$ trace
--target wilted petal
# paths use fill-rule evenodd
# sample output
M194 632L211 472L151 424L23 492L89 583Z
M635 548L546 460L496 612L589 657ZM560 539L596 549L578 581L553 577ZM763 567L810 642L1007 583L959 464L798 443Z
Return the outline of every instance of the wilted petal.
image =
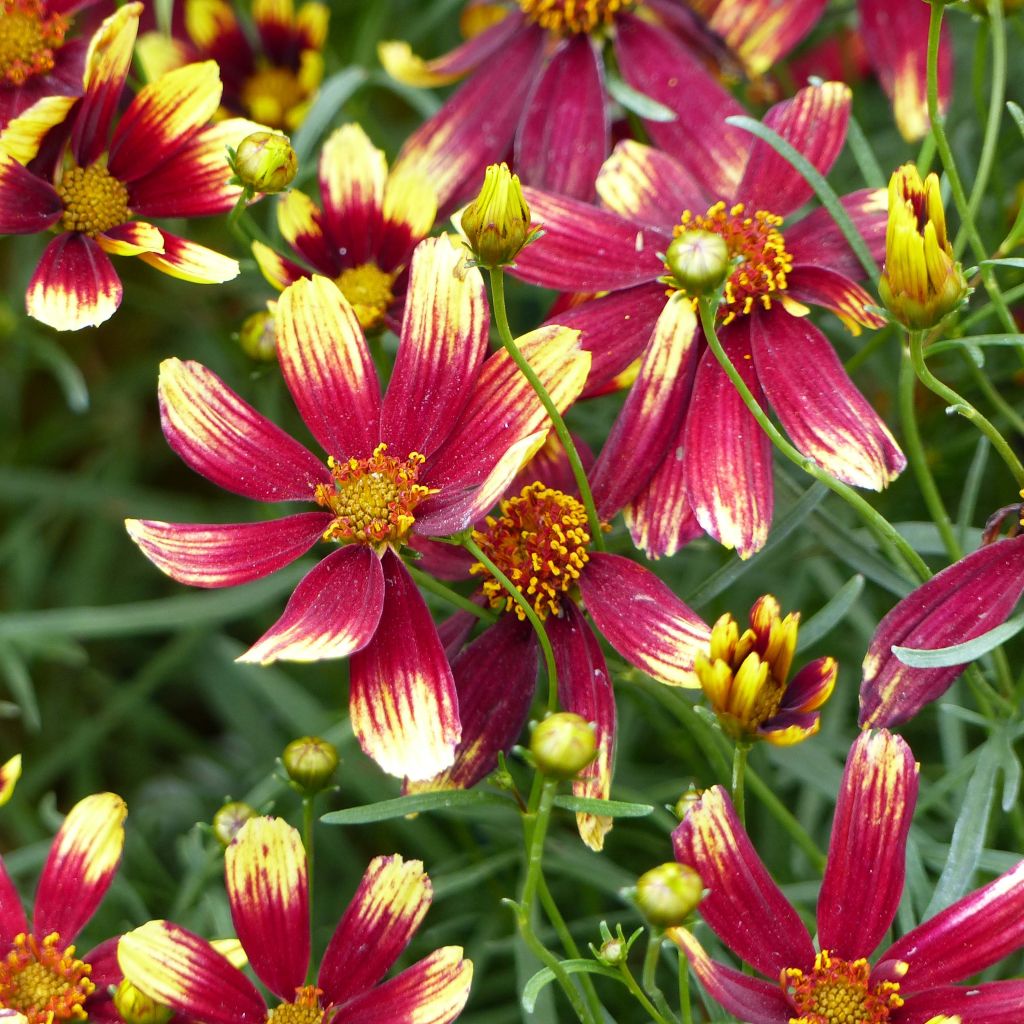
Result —
M57 330L71 331L102 324L117 310L123 295L121 283L109 259L93 239L77 232L66 232L59 235L48 244L29 283L26 295L26 311L35 319Z
M33 234L44 231L58 222L63 214L63 203L51 184L28 170L10 156L0 151L0 234Z

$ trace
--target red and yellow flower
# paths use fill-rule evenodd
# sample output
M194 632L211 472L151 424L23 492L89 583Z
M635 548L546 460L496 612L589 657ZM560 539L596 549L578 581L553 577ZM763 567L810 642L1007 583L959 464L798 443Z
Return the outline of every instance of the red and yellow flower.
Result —
M0 234L27 234L55 231L28 286L26 305L29 315L61 331L101 324L117 310L122 298L122 285L107 254L134 255L167 274L196 283L221 283L238 275L237 262L138 218L207 216L228 211L241 193L231 183L224 150L260 126L239 118L206 127L218 107L221 89L216 63L208 62L174 70L140 90L119 118L115 117L129 70L142 4L130 2L106 20L89 44L82 97L44 100L12 122L0 136Z
M559 320L580 329L594 358L589 390L606 388L640 356L636 381L593 471L592 483L600 514L609 518L623 506L635 542L652 557L671 554L702 530L747 558L766 542L774 504L770 445L704 341L693 310L695 299L673 275L664 257L675 235L695 229L719 234L738 263L727 280L718 318L722 346L760 403L769 402L796 447L837 478L851 485L881 490L906 464L889 430L849 378L827 338L807 320L808 303L830 309L854 331L883 322L865 308L873 299L854 279L862 275L859 262L826 211L816 210L791 225L784 219L811 197L811 189L791 165L760 139L748 146L736 128L723 125L686 140L684 150L666 153L632 142L621 143L602 169L597 186L607 210L528 188L527 201L544 234L518 257L514 273L528 281L572 292L609 292L560 313ZM851 99L848 87L834 82L805 89L769 110L764 121L826 173L843 146ZM878 190L847 195L843 202L873 250L881 256L886 220L885 192Z
M382 984L377 984L408 945L430 906L433 889L420 861L405 861L398 855L376 857L370 864L326 949L314 984L306 984L311 955L309 892L305 853L298 832L281 819L262 817L247 822L225 852L225 876L233 923L253 971L279 1002L271 1007L253 984L206 940L172 923L155 920L122 936L117 955L125 977L146 995L198 1024L226 1024L240 1020L261 1024L275 1019L309 1024L342 1019L348 1024L369 1024L382 1020L408 1024L418 1021L445 1024L457 1018L468 996L473 966L456 946L440 948Z
M826 869L817 904L817 949L800 916L769 875L746 834L724 789L715 785L692 806L672 836L677 860L698 872L708 892L698 908L706 923L728 949L759 972L752 976L712 959L689 931L673 927L666 934L680 946L709 995L739 1019L758 1024L923 1024L940 1015L959 1016L965 1024L1018 1024L1024 1004L1024 980L1000 981L965 986L954 984L981 972L1024 944L1024 861L897 939L870 960L893 923L904 885L907 839L917 795L918 771L911 750L902 739L883 730L860 735L851 748L839 793Z
M534 392L504 351L488 357L488 314L482 278L446 236L423 241L414 255L397 359L386 395L382 399L377 374L354 310L334 284L322 276L295 282L282 293L276 312L277 349L285 381L306 424L329 455L326 464L259 414L204 366L172 359L162 364L159 389L163 430L171 446L193 469L224 488L259 501L306 501L319 508L265 523L198 525L128 520L128 531L149 559L178 582L205 587L232 586L265 576L298 558L321 539L336 546L300 583L281 617L240 659L261 664L280 659L306 661L350 656L350 716L364 750L390 773L422 780L450 766L461 731L454 682L430 615L401 559L402 548L414 537L445 536L466 528L492 507L530 453L543 442L548 420ZM581 390L590 364L574 332L549 325L519 339L519 345L560 408L569 404Z
M353 307L364 331L386 323L398 331L408 282L408 266L414 248L433 228L437 210L436 194L428 180L414 173L389 173L384 152L374 147L359 124L347 124L336 130L323 145L319 165L319 178L323 209L299 189L292 189L277 202L277 222L283 238L292 247L301 263L282 256L260 241L253 244L253 254L266 279L278 289L316 273L333 279Z
M52 1024L89 1019L109 1003L108 985L120 980L114 955L116 940L108 940L80 958L76 953L74 940L95 912L112 881L121 858L127 809L122 798L109 792L84 798L71 809L52 843L35 894L31 923L0 858L0 1006L21 1013L29 1024Z

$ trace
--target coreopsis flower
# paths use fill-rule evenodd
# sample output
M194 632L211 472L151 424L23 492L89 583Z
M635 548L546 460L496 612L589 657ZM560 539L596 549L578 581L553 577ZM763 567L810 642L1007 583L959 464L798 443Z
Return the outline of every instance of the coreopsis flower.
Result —
M961 304L968 292L968 285L959 262L955 260L947 234L938 177L933 171L922 181L915 164L908 163L896 170L889 180L885 267L878 285L881 299L894 318L910 329L932 328Z
M383 400L375 368L352 306L326 277L297 281L282 293L276 310L277 352L286 383L307 427L329 455L326 464L263 417L203 365L171 359L162 363L159 388L163 430L171 446L193 469L228 490L259 501L305 501L316 508L269 522L207 525L128 520L129 533L153 564L179 582L204 587L232 586L260 578L292 562L323 539L334 549L299 583L282 616L239 660L261 663L282 659L304 661L350 656L350 706L354 730L365 751L390 773L423 780L449 767L461 732L454 683L431 617L401 559L402 548L415 537L446 536L466 528L494 504L528 455L543 442L547 418L536 395L504 351L488 357L488 315L482 278L447 237L424 240L413 257L409 293L394 372ZM578 395L590 365L575 332L549 326L520 338L518 343L560 408Z
M117 956L125 977L146 995L198 1024L223 1024L227 1021L263 1022L272 1019L299 1021L343 1020L348 1024L370 1024L379 1020L447 1023L458 1017L468 996L473 967L457 946L442 947L382 984L377 984L413 938L432 901L432 886L419 861L405 861L398 855L376 857L370 864L325 950L314 985L306 982L311 958L309 892L305 853L298 832L281 819L262 817L247 822L225 851L225 880L234 926L254 972L276 999L271 1007L257 988L222 954L201 937L168 921L153 921L122 936Z
M13 794L16 785L21 775L22 767L21 755L17 754L11 758L0 767L0 807L8 802Z
M598 757L582 771L573 788L578 796L608 798L611 788L615 738L616 713L610 675L598 639L581 609L581 604L610 645L630 663L668 686L698 687L694 664L699 651L706 649L710 635L707 625L650 571L624 557L593 550L585 510L575 497L536 481L501 503L499 515L489 517L473 532L473 539L527 600L544 624L555 655L561 707L595 724ZM467 788L494 769L498 753L509 749L521 732L535 689L539 648L536 636L523 611L481 562L467 565L468 573L482 580L481 594L491 607L505 614L453 658L452 666L463 718L463 734L453 767L436 778L408 789ZM577 817L582 838L594 849L600 849L612 820L581 812Z
M277 202L277 219L281 234L302 263L286 258L260 242L253 242L253 254L266 279L278 289L316 272L332 279L355 309L362 327L367 330L386 322L397 329L401 321L412 251L433 227L438 207L433 188L427 179L415 173L389 173L384 152L374 147L359 124L347 124L336 130L324 144L318 165L322 210L303 192L294 188Z
M158 33L147 33L139 41L140 59L148 77L154 77L172 68L197 61L214 60L218 64L224 86L222 105L223 116L243 115L271 128L292 131L301 124L317 95L324 71L322 53L328 30L330 11L326 3L304 2L295 10L292 0L253 0L251 8L255 39L241 26L233 5L225 0L184 0L184 38L169 38Z
M120 861L124 840L125 801L113 793L100 793L81 800L69 812L52 843L36 891L30 923L18 895L0 860L0 1007L23 1014L29 1024L50 1024L96 1018L109 1003L108 983L116 983L115 940L108 940L79 958L73 941L92 917L110 885Z
M221 283L237 276L238 262L151 224L144 218L208 216L230 210L241 191L230 183L224 148L260 127L241 118L206 126L218 107L221 87L214 61L182 67L143 87L118 119L117 112L131 62L141 3L128 3L106 20L90 42L84 77L84 94L56 128L43 119L34 133L19 133L13 149L4 146L16 125L23 128L32 111L12 123L0 137L0 234L30 234L55 231L30 281L25 304L30 316L61 331L101 324L118 309L123 287L107 254L134 255L167 274L197 283ZM52 130L69 137L55 158L50 158ZM45 140L47 153L34 160Z
M703 161L704 182L672 155L629 141L620 143L599 174L598 189L607 210L527 188L526 196L543 236L521 253L513 273L531 282L573 292L609 292L560 312L559 320L579 328L594 359L588 391L600 391L642 356L631 392L593 471L592 483L600 515L608 519L624 506L634 542L652 557L673 553L702 530L747 558L766 542L773 509L771 446L705 342L694 313L695 297L664 260L673 238L695 230L721 235L737 265L728 276L717 318L721 344L759 402L769 403L797 448L848 485L881 490L906 464L888 428L851 381L828 340L807 318L809 303L831 310L854 331L883 322L865 308L873 299L856 281L863 270L837 227L823 209L792 223L784 219L812 197L806 181L765 143L757 139L730 158L718 147L734 142L733 128L706 128L687 144ZM851 91L838 82L806 88L769 110L763 122L795 146L824 174L843 148ZM885 192L878 190L849 194L843 203L872 248L880 254L885 221Z
M883 730L860 735L851 748L840 787L825 873L817 904L817 947L799 915L769 875L739 821L727 793L718 785L705 792L672 835L677 860L697 870L708 892L698 908L705 922L729 949L759 973L751 976L710 958L693 934L680 927L666 934L681 947L708 994L738 1019L756 1024L924 1024L939 1015L959 1016L965 1024L1018 1024L1024 1011L1024 980L999 981L967 986L954 984L985 969L1024 944L1024 862L943 910L870 958L892 925L903 888L907 839L917 795L918 773L912 752L902 739Z
M784 746L798 743L817 733L820 727L820 709L832 694L837 674L837 664L832 657L819 658L802 668L792 680L788 679L797 642L800 613L789 613L783 619L777 599L765 594L756 601L750 612L750 627L741 634L735 620L726 613L712 627L709 653L698 653L694 667L702 688L723 729L735 739L762 739L775 745Z

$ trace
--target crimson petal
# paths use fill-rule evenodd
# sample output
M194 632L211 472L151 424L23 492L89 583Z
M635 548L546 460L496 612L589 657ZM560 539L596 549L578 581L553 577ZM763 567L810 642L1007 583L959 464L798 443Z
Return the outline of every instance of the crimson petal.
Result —
M796 223L785 227L786 247L793 257L794 269L808 265L821 267L855 280L863 277L864 269L829 211L824 206L814 210ZM860 190L841 197L842 204L877 262L884 260L888 201L886 188Z
M929 1024L937 1020L943 1022L961 1020L968 1024L979 1022L986 1024L1019 1024L1024 1006L1024 980L1008 980L985 983L973 986L938 986L921 993L908 996L899 1011L899 1024Z
M0 151L0 234L33 234L44 231L59 221L63 212L63 204L55 189L46 181L30 171L6 154Z
M26 311L35 319L57 330L71 331L101 324L112 316L119 306L123 295L122 285L110 260L94 239L77 232L66 232L59 235L48 244L29 283L26 294Z
M0 948L7 949L13 947L15 936L29 931L28 921L21 903L21 899L8 874L2 859L0 857Z

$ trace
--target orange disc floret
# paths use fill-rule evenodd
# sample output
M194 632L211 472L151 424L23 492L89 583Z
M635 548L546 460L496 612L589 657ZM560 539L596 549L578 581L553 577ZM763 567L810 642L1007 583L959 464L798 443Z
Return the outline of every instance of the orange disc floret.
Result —
M30 77L51 71L55 66L54 51L62 46L70 23L67 17L57 13L47 14L42 0L0 0L0 83L21 87Z
M827 949L816 955L813 971L807 972L794 968L784 969L780 980L796 1010L790 1024L884 1024L890 1020L890 1011L903 1006L903 1000L899 995L899 982L883 981L872 984L870 979L871 967L864 958L847 961L832 956Z
M616 14L637 6L638 0L519 0L519 6L526 17L543 28L561 35L588 33L601 26L612 24Z
M290 1003L284 1003L268 1012L266 1024L319 1024L323 1017L323 1011L320 1004L320 998L322 990L313 986L306 986L296 990L296 999Z
M98 161L86 167L71 166L65 169L56 189L64 205L64 212L59 226L62 231L81 232L92 237L126 222L130 219L127 187L109 172L103 162Z
M59 934L53 932L40 942L33 936L22 933L15 937L13 948L0 963L0 1006L20 1012L27 1018L28 1024L53 1024L60 1021L88 1019L83 1004L96 987L90 979L91 965L75 958L75 945L60 948Z

